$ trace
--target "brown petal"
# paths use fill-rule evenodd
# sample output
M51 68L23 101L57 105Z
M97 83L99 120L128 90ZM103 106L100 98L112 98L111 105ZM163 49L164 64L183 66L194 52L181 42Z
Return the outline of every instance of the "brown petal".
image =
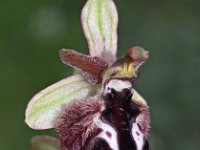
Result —
M100 82L101 80L101 75L103 71L107 68L107 65L104 60L98 57L93 57L81 54L73 50L67 49L61 49L59 55L60 53L60 57L63 63L77 69L79 69L82 71L83 75L90 83L94 83L95 84Z

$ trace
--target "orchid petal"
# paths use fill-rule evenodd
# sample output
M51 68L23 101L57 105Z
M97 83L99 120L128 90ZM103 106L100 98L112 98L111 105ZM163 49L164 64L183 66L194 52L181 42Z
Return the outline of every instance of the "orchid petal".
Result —
M82 11L81 15L81 19L82 25L86 38L88 42L90 54L92 56L96 56L104 58L107 63L111 64L116 59L117 45L117 35L118 17L117 10L113 1L114 0L88 0Z
M96 93L98 85L95 86L86 81L81 75L78 74L64 79L48 87L37 94L31 99L27 107L26 112L26 117L25 121L31 128L40 130L45 129L53 128L58 115L62 112L63 108L64 107L77 100L81 100L93 95Z
M104 60L98 57L93 57L81 54L73 50L69 49L61 49L59 55L60 53L60 57L63 63L77 69L80 69L82 73L86 80L93 84L96 84L100 82L101 80L101 75L107 67L107 65Z
M44 136L44 135L42 136L34 136L31 140L31 149L34 150L60 150L60 144L59 140L53 137L49 136Z

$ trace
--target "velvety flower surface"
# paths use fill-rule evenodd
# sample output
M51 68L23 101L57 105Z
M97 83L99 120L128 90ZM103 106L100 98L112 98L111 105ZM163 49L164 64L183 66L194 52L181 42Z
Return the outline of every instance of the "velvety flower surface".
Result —
M84 33L87 40L90 54L89 56L76 52L70 49L62 49L59 54L63 63L81 71L80 74L76 74L66 78L52 85L41 91L32 98L28 104L26 111L26 117L25 121L32 129L40 130L56 128L60 136L61 146L62 150L81 150L94 149L98 150L102 149L106 150L111 149L116 150L126 148L126 150L132 149L142 150L147 147L145 143L148 135L149 121L149 115L147 103L132 87L132 83L137 77L139 67L145 62L148 57L148 52L140 47L136 47L130 48L122 58L116 59L117 47L117 36L118 14L113 0L88 0L81 13L81 21ZM101 134L105 128L110 130L107 134L108 137L115 136L115 131L119 135L114 146L112 142L99 141ZM45 137L40 139L44 139L52 143L52 139ZM123 127L133 128L124 132ZM126 142L126 137L130 144L122 144ZM135 144L132 144L131 139L135 140ZM114 129L110 129L110 121L111 125ZM117 113L123 110L122 114ZM138 140L133 136L138 136ZM105 121L109 124L104 125ZM120 125L124 122L124 126Z

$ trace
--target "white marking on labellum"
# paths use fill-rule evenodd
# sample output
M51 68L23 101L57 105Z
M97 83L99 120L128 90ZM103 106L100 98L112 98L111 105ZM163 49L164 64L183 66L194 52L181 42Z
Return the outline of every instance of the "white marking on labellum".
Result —
M107 142L111 149L115 150L119 150L118 144L117 141L117 134L114 128L108 124L104 123L103 121L99 119L97 122L97 127L103 130L97 135L97 138L99 138L103 139Z
M142 150L144 145L144 136L142 132L140 130L137 122L135 123L133 123L132 130L132 135L136 144L137 148L137 150Z
M108 94L106 93L111 93L111 89L114 89L116 91L121 92L122 90L127 88L130 89L132 88L132 86L131 82L127 81L125 81L117 79L111 79L105 86L104 91L104 95Z
M120 111L124 112L124 109L123 108L119 108Z

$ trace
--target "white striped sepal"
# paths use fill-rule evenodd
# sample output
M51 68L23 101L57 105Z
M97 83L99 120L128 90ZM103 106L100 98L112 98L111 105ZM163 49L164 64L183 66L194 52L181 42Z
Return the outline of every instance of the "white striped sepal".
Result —
M55 122L60 113L62 113L63 107L65 107L71 103L76 101L77 100L86 99L96 93L98 85L93 85L86 81L81 75L77 74L70 77L68 77L52 85L41 91L32 98L28 104L25 115L26 115L25 121L31 128L41 130L45 129L54 128L55 126Z
M113 1L114 0L88 0L82 11L81 16L81 20L83 29L88 43L90 54L92 56L97 56L103 58L104 58L107 63L111 64L115 61L116 57L117 49L117 35L118 17L117 10Z

